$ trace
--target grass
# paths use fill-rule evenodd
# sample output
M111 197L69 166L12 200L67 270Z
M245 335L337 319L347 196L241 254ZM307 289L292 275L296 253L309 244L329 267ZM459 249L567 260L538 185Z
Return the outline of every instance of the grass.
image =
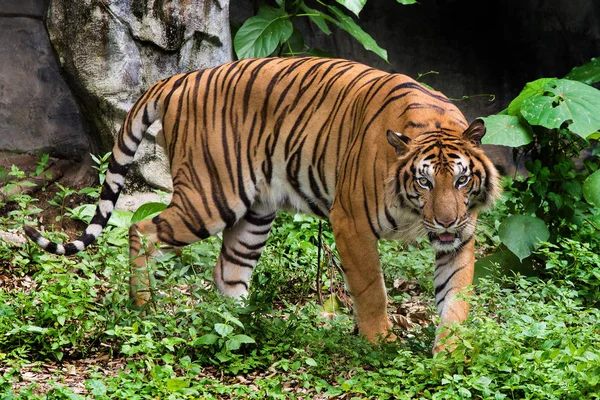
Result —
M155 278L151 312L144 316L130 307L128 292L128 266L126 238L127 214L114 226L110 226L90 250L70 258L47 255L34 245L0 242L0 392L5 399L109 399L272 398L489 399L575 399L600 397L600 320L591 281L580 278L580 270L597 268L593 252L588 251L577 266L578 275L560 262L571 251L582 253L582 246L564 245L561 259L549 256L558 270L570 272L561 278L545 279L498 274L479 281L471 298L472 310L468 323L455 327L461 337L452 355L430 355L435 333L432 277L433 257L426 241L410 245L382 241L380 248L390 296L390 313L401 321L410 320L414 323L396 327L399 341L375 346L356 335L350 311L344 306L346 299L342 280L326 250L322 269L317 268L318 219L282 214L277 218L269 244L254 272L250 297L242 304L220 296L212 289L211 274L221 245L218 237L187 247L180 256L169 254L158 258L152 266ZM24 220L39 217L39 203L23 197L0 219L0 231L22 226ZM497 243L494 213L483 216L480 250L482 255ZM335 245L326 223L322 242L335 253ZM58 226L49 236L66 241ZM583 293L578 282L590 283ZM319 305L319 290L326 306Z

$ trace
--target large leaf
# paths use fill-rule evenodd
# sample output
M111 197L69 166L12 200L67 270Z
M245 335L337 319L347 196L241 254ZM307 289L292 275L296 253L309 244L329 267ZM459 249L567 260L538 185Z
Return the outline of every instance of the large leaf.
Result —
M600 207L600 169L586 178L583 185L583 195L587 202L597 207Z
M283 9L266 6L261 6L257 15L248 19L237 32L234 39L234 48L239 59L261 57L265 57L271 55L280 43L284 43L292 35L293 27L289 19L289 15Z
M539 125L551 129L560 127L566 122L570 122L569 130L585 138L600 129L600 113L598 109L600 102L600 91L588 85L575 81L564 79L552 79L545 84L542 93L538 92L523 101L521 108L521 114L531 125Z
M530 126L521 123L518 117L510 115L494 115L483 118L486 128L486 134L481 141L485 144L501 145L513 147L518 147L530 143L533 139L533 135Z
M329 16L309 7L303 2L301 2L300 7L304 12L308 14L310 21L314 23L323 32L327 35L331 35L331 32L326 22L326 21Z
M508 114L515 116L520 116L521 112L521 108L523 101L535 95L539 95L545 92L544 88L548 82L553 80L557 78L543 78L530 82L528 82L520 93L509 105L507 109Z
M166 381L166 387L168 391L172 392L176 392L189 387L190 385L190 380L182 378L171 378Z
M241 334L237 334L232 337L226 341L226 348L231 351L233 350L237 350L240 348L241 344L250 344L255 343L254 339L246 335Z
M366 3L366 0L335 0L339 3L352 12L358 17L360 12Z
M524 215L514 215L505 219L499 227L498 232L501 240L521 261L527 257L538 247L540 242L548 240L550 233L544 221L536 217Z
M573 68L564 78L581 82L590 85L600 82L600 57L596 58L593 58L587 63L581 66Z
M511 251L504 246L500 245L496 252L480 259L476 261L474 273L474 283L478 283L479 280L483 278L491 279L503 276L510 276L514 273L518 273L524 276L534 276L535 272L533 268L533 264L531 258L528 258L521 260Z
M232 333L234 329L231 325L220 323L216 323L214 326L215 331L222 337L225 337Z
M358 26L354 21L335 6L327 6L328 8L335 17L334 23L341 29L347 32L351 35L363 45L365 49L372 51L387 62L388 62L387 55L387 51L378 46L375 40Z
M167 207L166 204L158 202L149 202L142 205L136 210L131 219L131 223L135 223L145 219L148 219L153 216L157 215Z

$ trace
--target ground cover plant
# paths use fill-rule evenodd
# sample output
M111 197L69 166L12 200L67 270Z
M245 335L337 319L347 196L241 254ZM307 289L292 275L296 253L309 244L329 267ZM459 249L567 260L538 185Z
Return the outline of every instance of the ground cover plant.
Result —
M49 159L43 155L34 169L25 171L16 166L0 169L0 183L4 194L0 217L0 394L6 399L102 399L275 398L576 399L600 397L600 322L598 282L600 278L597 184L598 155L592 151L588 160L578 167L571 161L572 152L586 149L594 131L578 139L577 113L554 126L536 118L526 107L539 101L554 111L570 100L562 80L537 81L506 113L513 119L505 125L530 135L531 142L520 143L519 152L530 153L529 177L507 179L504 198L494 211L481 216L478 240L479 271L470 301L473 309L467 323L453 328L460 332L456 350L450 354L430 355L435 333L435 307L433 301L433 255L426 240L414 243L382 242L380 246L390 301L389 309L399 339L395 343L373 344L354 334L349 297L345 291L330 229L315 218L281 213L277 218L268 246L255 270L249 298L241 303L222 297L212 288L211 275L220 247L219 236L184 248L181 253L158 256L151 265L154 278L150 312L143 316L131 307L128 291L127 229L131 222L150 217L165 206L152 202L133 213L115 212L106 231L89 250L70 258L50 255L23 239L22 225L42 221L52 239L64 241L78 233L90 216L99 188L71 188L57 183L34 195L27 192L29 178L44 176ZM549 235L530 237L525 251L507 240L506 224L521 224L524 217ZM105 169L106 156L96 158L101 182Z
M461 339L454 353L432 357L430 350L435 336L432 274L432 253L425 241L411 244L383 242L380 249L390 295L390 310L399 339L396 343L376 345L352 334L354 327L341 277L336 267L335 246L326 223L320 231L317 218L279 214L269 244L254 275L250 297L243 305L221 296L212 289L211 272L221 246L218 237L185 248L180 255L168 254L158 258L152 266L155 278L151 312L144 316L129 307L126 233L130 220L149 216L161 206L152 203L135 213L118 212L107 230L90 250L70 258L49 255L28 242L3 240L0 244L0 356L2 373L0 389L3 398L37 399L188 398L419 398L445 399L468 398L506 398L575 399L600 397L600 317L597 307L598 292L582 290L576 278L590 279L586 272L598 267L598 256L583 243L563 241L559 252L545 253L559 273L556 279L527 278L516 274L503 274L500 270L479 280L471 297L472 313L467 323L459 327ZM88 206L76 207L67 197L76 196L85 203L93 203L96 189L75 190L58 187L36 196L49 199L42 203L28 194L19 194L5 205L0 221L3 232L18 232L23 223L42 217L53 231L49 236L66 241L64 221L89 216ZM478 240L481 256L494 250L500 242L496 226L504 216L513 192L508 191L504 202L494 211L482 217ZM27 175L14 167L5 176L12 184ZM53 221L46 216L52 210Z

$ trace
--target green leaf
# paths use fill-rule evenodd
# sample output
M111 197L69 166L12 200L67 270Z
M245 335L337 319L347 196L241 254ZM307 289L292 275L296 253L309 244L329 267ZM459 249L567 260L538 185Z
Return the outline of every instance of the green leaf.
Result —
M326 22L328 15L324 14L317 10L313 9L309 7L303 2L300 4L300 8L309 15L309 20L313 23L323 32L327 35L332 34Z
M531 125L539 125L550 129L559 128L566 122L570 123L567 129L585 138L600 129L600 114L597 109L600 102L600 91L588 85L575 81L564 79L551 79L544 87L544 93L537 93L523 101L521 108L521 114Z
M228 350L237 350L240 348L241 344L248 344L255 343L254 339L248 336L241 334L237 335L235 335L228 340L227 341L225 345Z
M582 195L582 187L580 183L576 181L572 180L564 180L561 185L565 191L569 194L574 198L578 200L580 200Z
M305 45L303 36L301 30L294 29L292 36L289 39L283 46L283 56L292 56L303 53L305 49Z
M265 6L261 6L257 15L248 19L237 32L234 39L234 49L239 59L269 56L274 52L278 45L285 42L292 35L293 27L289 19L289 14L282 9Z
M326 299L323 304L323 310L328 313L338 314L342 314L343 312L343 304L339 298L338 299L337 295L333 294Z
M148 219L156 215L157 215L167 207L167 205L163 203L157 202L149 202L140 206L135 212L131 218L131 223L135 223L143 220Z
M122 210L114 210L107 224L118 228L128 228L131 224L132 213L128 211Z
M523 101L535 95L543 94L545 85L556 78L543 78L530 82L528 82L520 93L509 105L507 109L509 115L517 116L521 116L521 108Z
M171 392L175 392L189 387L191 382L187 379L181 378L172 378L167 380L166 385L167 390Z
M85 222L89 224L93 216L96 208L96 204L84 204L72 210L71 218L80 220Z
M101 398L106 395L107 391L107 388L103 381L102 381L98 379L90 379L85 382L85 384L87 388L95 398Z
M524 276L534 276L535 273L531 259L527 258L523 260L519 260L517 256L503 245L500 245L496 252L480 259L475 262L474 283L476 284L480 279L485 278L489 279L504 276L511 276L515 273L518 273Z
M417 4L417 1L415 0L397 0L398 3L404 5L408 5Z
M255 340L252 338L246 335L242 334L238 334L233 337L234 338L238 341L243 344L251 344L255 343Z
M482 118L486 127L486 135L482 138L482 143L487 144L501 145L513 147L517 147L525 145L529 143L533 140L533 134L530 126L522 123L518 117L509 115L493 115L488 117Z
M581 66L573 68L564 78L577 81L590 85L600 82L600 57L596 58L593 58L587 63Z
M214 334L210 333L204 335L200 337L194 341L194 345L210 345L214 343L218 340L219 337Z
M335 6L327 6L328 8L337 19L333 21L339 28L347 32L362 44L366 50L372 51L387 62L389 62L387 58L387 51L378 46L375 40L368 34L361 29L354 21Z
M338 3L342 5L353 13L358 17L360 12L363 8L366 3L366 0L336 0Z
M317 367L318 364L317 363L313 358L307 357L305 360L306 364L313 367Z
M234 329L231 325L220 323L216 323L214 326L215 331L222 337L225 337L232 333Z
M521 261L527 257L539 246L540 242L548 240L550 233L544 221L536 217L524 215L512 215L504 220L499 227L498 232L501 240Z
M48 328L44 328L36 326L30 326L32 325L28 326L27 326L26 330L29 332L35 333L44 334L48 331Z
M600 207L600 169L586 178L583 184L583 194L586 201L596 207Z

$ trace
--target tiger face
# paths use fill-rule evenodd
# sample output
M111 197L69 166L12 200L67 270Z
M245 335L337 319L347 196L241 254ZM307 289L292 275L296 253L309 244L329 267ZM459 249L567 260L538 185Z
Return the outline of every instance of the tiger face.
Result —
M454 252L471 240L475 232L478 212L492 204L499 194L498 181L496 170L481 149L481 139L486 132L482 120L477 120L460 135L451 135L442 131L426 132L412 139L392 131L388 131L388 141L395 147L399 160L396 173L395 196L401 208L408 208L412 214L421 218L422 224L421 233L426 235L437 252Z

